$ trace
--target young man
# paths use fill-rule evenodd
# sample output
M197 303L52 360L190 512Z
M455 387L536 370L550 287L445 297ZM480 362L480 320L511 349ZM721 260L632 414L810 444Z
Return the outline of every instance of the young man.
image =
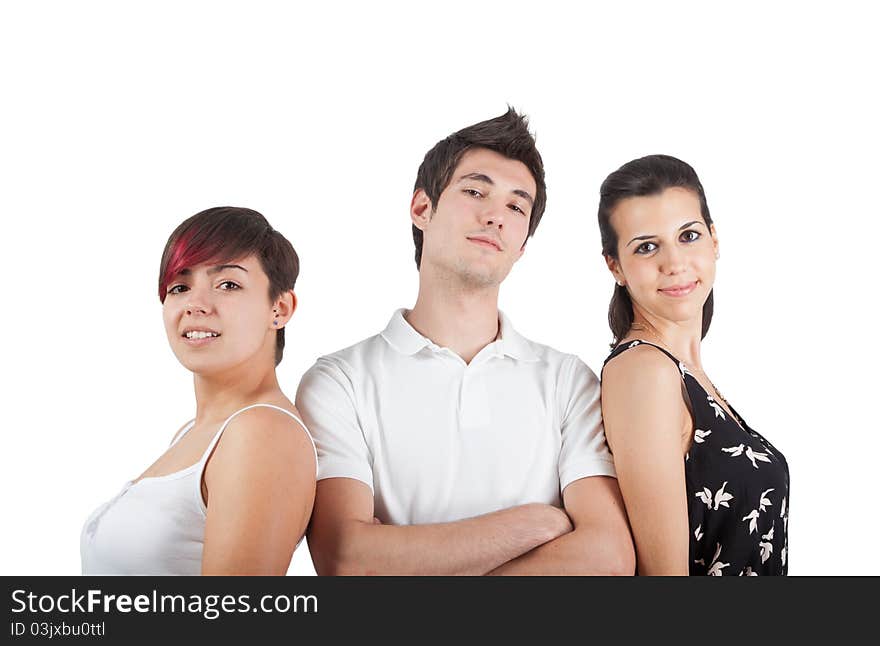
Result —
M319 479L308 545L318 574L633 574L634 552L611 458L602 430L598 378L578 359L522 338L497 307L499 286L521 256L543 213L545 200L544 168L525 119L510 109L505 115L465 128L443 140L427 153L418 173L410 208L420 279L416 306L395 313L384 332L320 360L303 376L295 402L315 439L319 456Z

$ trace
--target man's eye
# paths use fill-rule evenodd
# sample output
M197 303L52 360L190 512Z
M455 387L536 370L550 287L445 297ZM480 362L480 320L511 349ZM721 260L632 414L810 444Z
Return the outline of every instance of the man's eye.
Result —
M693 242L701 238L701 234L694 230L687 230L681 234L680 239L683 242Z
M644 242L636 248L635 253L640 254L646 254L650 253L656 249L657 245L652 242Z
M227 281L220 282L219 288L223 290L234 290L241 289L239 285L232 281Z
M167 290L167 294L178 294L183 292L188 289L186 285L178 284L173 286Z

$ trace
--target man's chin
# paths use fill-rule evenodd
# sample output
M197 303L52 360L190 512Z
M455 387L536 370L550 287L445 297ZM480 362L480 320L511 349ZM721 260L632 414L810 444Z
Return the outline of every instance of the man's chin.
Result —
M485 289L498 287L506 275L506 271L503 275L497 271L476 269L471 267L460 272L458 276L461 284L472 289Z

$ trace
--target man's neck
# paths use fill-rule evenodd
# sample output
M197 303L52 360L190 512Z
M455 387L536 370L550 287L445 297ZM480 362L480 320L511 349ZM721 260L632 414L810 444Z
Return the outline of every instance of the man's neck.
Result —
M498 286L473 289L451 289L446 285L430 285L424 278L420 280L419 294L415 305L404 317L414 329L437 345L448 348L461 357L468 364L481 350L496 339L500 332L498 305Z

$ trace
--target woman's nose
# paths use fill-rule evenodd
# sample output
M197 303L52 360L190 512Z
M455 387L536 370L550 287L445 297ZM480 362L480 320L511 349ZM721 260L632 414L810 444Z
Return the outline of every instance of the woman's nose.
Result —
M673 246L667 246L666 252L662 258L661 270L665 273L670 274L674 274L681 273L686 267L684 252Z

